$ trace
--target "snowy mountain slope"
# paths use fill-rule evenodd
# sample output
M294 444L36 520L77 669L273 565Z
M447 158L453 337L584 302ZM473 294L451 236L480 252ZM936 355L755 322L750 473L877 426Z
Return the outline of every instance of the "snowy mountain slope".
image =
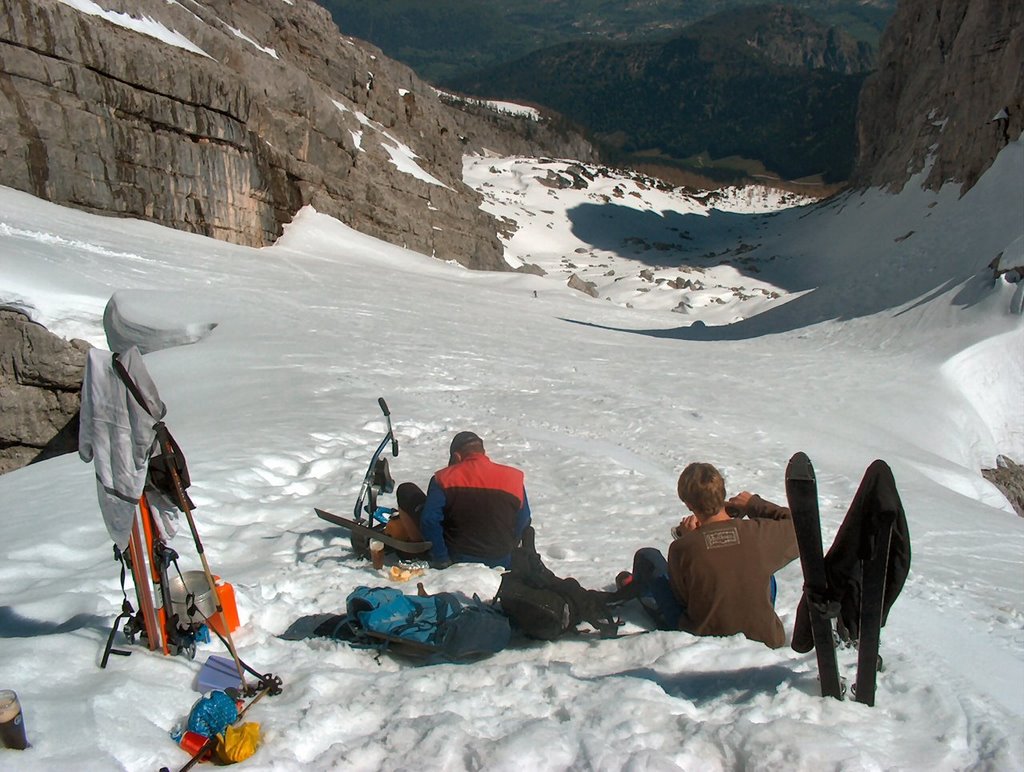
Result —
M0 301L24 307L55 331L105 345L103 322L151 349L145 360L169 408L168 423L189 458L198 525L213 569L235 585L242 623L234 639L247 662L283 677L286 691L253 709L264 743L246 769L598 769L1018 769L1024 767L1024 583L1024 523L977 470L998 451L1020 455L1021 317L1009 314L1014 287L980 279L999 244L1012 244L1018 142L976 188L985 199L874 195L765 216L735 205L729 216L652 196L640 221L610 200L600 239L582 239L576 209L598 203L542 193L551 214L517 203L520 229L506 245L507 260L540 263L549 275L475 273L375 241L310 210L302 211L276 246L255 251L131 221L102 219L0 189ZM913 573L885 628L877 708L819 699L813 657L744 641L662 633L604 641L586 638L520 645L474 665L415 669L328 641L290 642L276 637L303 614L338 611L355 585L390 583L351 554L345 536L313 516L314 505L346 513L384 426L375 399L388 398L401 447L392 473L422 483L443 462L452 433L476 428L494 457L525 469L541 552L553 571L605 588L641 545L667 546L668 530L681 516L674 479L689 460L720 464L731 490L750 489L782 502L784 464L797 449L808 452L818 472L826 540L831 539L868 463L882 457L892 466L908 515L914 548ZM196 662L136 652L101 671L96 665L121 596L88 465L66 456L1 476L0 686L19 691L33 749L0 752L0 768L148 769L185 762L167 735L199 695L189 690L201 661L220 646L203 646ZM742 269L745 291L682 316L672 312L685 290L646 305L639 271L678 272L679 265L622 247L642 238L653 245L676 220L686 223L694 255L749 244L760 272ZM479 566L458 566L423 577L427 589L493 595L500 574ZM571 270L595 280L611 260L632 290L595 299L564 286ZM779 613L790 632L802 579L793 563L779 575ZM492 159L495 200L518 200L496 182L513 177L520 161ZM173 540L186 571L198 562L186 531ZM892 261L911 245L935 257L929 265ZM777 290L784 305L740 298L756 286ZM706 271L725 287L728 269L709 259ZM538 192L520 171L522 200ZM843 670L852 677L853 652L842 650ZM631 610L626 630L636 630L643 617Z

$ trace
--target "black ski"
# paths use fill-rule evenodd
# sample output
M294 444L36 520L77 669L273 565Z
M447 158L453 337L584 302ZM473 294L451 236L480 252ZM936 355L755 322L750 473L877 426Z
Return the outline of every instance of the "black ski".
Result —
M317 508L313 508L317 516L324 520L347 529L355 536L359 536L366 540L376 539L398 552L417 554L428 552L433 544L427 541L413 542L403 541L384 534L382 529L373 528L364 523L360 523Z
M874 705L879 656L880 636L884 610L884 599L891 538L896 517L896 511L884 511L878 513L872 526L867 555L863 563L862 587L859 631L857 676L854 694L856 701L870 706Z
M836 655L832 621L838 614L838 604L829 599L823 552L816 480L812 464L806 454L799 452L790 459L786 472L786 493L795 528L804 580L804 598L809 614L818 667L822 696L842 699L842 689Z

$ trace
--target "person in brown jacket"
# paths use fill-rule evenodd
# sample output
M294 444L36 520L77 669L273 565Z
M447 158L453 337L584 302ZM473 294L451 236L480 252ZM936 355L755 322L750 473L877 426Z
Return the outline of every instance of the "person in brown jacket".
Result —
M692 463L683 470L676 486L679 497L692 514L673 527L667 562L658 549L646 548L636 552L632 577L620 575L620 586L632 579L633 591L663 629L679 629L698 635L725 636L739 633L776 649L785 644L785 631L774 609L775 582L774 573L799 556L789 510L745 491L727 500L722 475L711 463Z

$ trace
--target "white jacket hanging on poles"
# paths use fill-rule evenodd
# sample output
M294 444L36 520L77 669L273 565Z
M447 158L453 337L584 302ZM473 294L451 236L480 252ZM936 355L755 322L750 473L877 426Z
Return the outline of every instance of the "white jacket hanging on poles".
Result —
M139 499L145 488L150 456L157 450L155 425L167 412L137 347L133 346L118 357L146 399L154 415L150 415L132 396L113 367L112 353L94 348L89 351L82 388L79 436L79 455L85 461L94 463L99 504L109 535L119 549L126 549ZM176 531L175 523L168 522L166 507L156 506L162 515L160 524L168 538Z

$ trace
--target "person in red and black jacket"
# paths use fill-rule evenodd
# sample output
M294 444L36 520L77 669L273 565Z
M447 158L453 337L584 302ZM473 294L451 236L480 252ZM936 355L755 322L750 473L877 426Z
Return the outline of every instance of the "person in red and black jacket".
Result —
M420 529L424 539L432 542L431 566L443 568L454 562L477 562L493 567L510 567L512 548L519 543L523 530L532 521L524 483L524 473L513 467L495 463L486 455L481 438L473 432L464 431L456 434L450 446L450 457L448 466L436 472L430 480L419 520Z

